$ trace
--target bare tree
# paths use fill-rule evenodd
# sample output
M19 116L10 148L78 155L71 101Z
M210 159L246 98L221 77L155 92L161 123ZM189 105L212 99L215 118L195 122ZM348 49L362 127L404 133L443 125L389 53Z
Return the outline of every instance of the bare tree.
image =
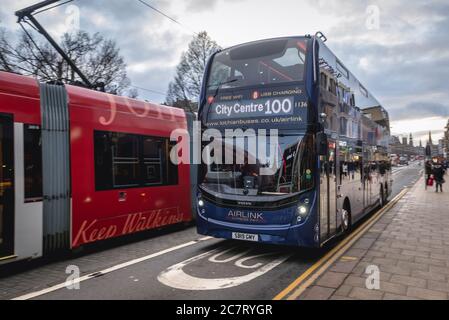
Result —
M79 31L74 33L66 33L62 36L60 45L68 56L86 76L92 84L103 84L106 92L120 95L125 94L133 97L137 97L137 91L130 88L131 83L127 75L125 62L115 41L106 39L98 33L90 34L84 31ZM57 80L66 83L78 83L82 81L68 64L48 43L41 41L32 33L28 35L24 32L20 34L19 41L14 46L6 40L4 31L0 36L0 61L4 58L5 63L0 62L0 69L12 71L26 75L32 75L43 81L52 81Z
M12 63L8 54L6 36L6 31L2 28L0 28L0 70L13 71L13 67Z
M174 79L169 85L166 99L166 103L192 112L197 111L197 103L201 88L202 79L208 59L212 54L221 49L219 45L208 36L207 32L203 31L196 35L190 43L187 52L183 53L181 60L176 69L176 73Z

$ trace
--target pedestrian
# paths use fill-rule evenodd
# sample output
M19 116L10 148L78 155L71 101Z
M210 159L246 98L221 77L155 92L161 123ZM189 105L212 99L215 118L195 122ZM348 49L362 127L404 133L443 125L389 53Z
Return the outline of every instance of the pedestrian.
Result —
M445 181L444 180L444 171L443 167L440 162L435 163L433 166L432 174L433 174L436 186L436 191L437 193L439 189L442 193L443 191L442 186Z
M429 160L425 162L425 170L426 179L425 181L426 189L427 191L428 181L430 180L432 173L432 165L430 160Z

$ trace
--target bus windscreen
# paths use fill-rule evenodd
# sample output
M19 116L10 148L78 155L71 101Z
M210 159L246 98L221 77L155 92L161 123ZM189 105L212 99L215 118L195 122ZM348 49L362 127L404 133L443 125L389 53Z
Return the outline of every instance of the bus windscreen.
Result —
M208 90L214 90L219 87L224 88L239 88L249 86L261 86L302 81L304 77L304 69L306 53L306 41L303 39L283 39L269 40L252 43L239 46L223 51L215 55L207 85Z
M224 195L269 197L291 195L312 188L314 184L312 173L314 166L313 138L311 135L301 136L294 135L288 136L280 136L277 145L273 147L275 151L268 157L259 158L259 151L252 155L251 150L245 149L244 156L244 160L242 164L224 164L225 160L220 164L202 165L200 172L200 186L203 190ZM233 157L235 160L237 151L235 145L228 146L225 144L224 149L230 148L234 153ZM221 154L225 155L226 149ZM266 149L271 148L267 144ZM270 169L262 171L262 168Z

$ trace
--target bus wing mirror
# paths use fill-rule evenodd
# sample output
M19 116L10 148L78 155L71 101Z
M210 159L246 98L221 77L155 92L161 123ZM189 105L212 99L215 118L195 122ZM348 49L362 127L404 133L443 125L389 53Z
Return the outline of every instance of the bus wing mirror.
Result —
M327 136L324 132L321 132L317 133L317 147L318 155L323 156L327 156L328 154L328 141Z

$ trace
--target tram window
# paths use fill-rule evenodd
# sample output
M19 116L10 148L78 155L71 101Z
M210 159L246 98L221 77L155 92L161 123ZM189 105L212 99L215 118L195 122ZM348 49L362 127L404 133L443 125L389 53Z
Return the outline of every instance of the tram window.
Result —
M176 185L178 182L178 170L176 166L171 164L170 157L170 153L171 147L168 139L159 137L141 136L142 135L108 132L103 132L95 131L94 136L96 190L104 190L167 185Z
M139 138L137 135L133 135L120 133L113 133L111 141L112 155L112 169L113 187L131 187L139 185L140 172L139 171Z
M25 124L24 127L24 191L25 202L29 202L38 201L42 199L42 156L41 133L40 127L36 125L31 125Z
M178 168L171 162L170 157L171 149L176 145L170 143L168 139L164 138L147 137L143 137L143 160L144 166L143 177L145 185L174 185L178 184L178 174L177 176Z
M110 137L111 133L105 132L94 132L94 150L95 166L95 170L96 190L105 190L113 188L112 179L112 150L111 146Z
M162 157L164 140L159 138L145 137L143 140L143 145L144 167L143 178L146 185L163 184L162 177Z

